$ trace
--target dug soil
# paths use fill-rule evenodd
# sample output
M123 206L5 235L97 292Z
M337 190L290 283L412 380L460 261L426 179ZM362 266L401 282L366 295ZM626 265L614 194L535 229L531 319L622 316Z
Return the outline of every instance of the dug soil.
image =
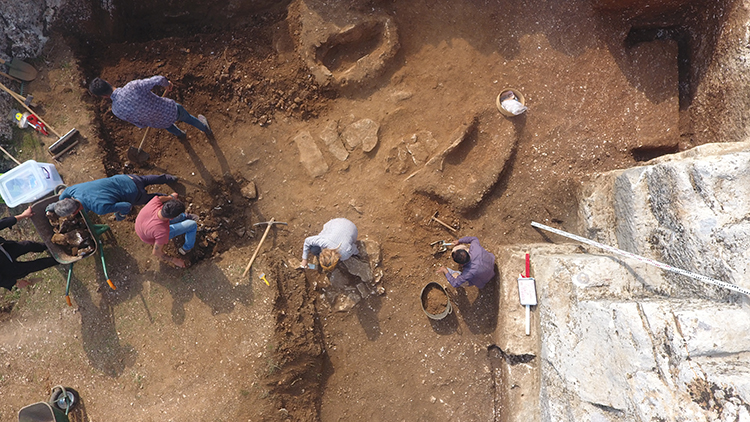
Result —
M445 311L448 304L448 298L442 289L434 285L428 285L422 295L423 308L431 315L438 315Z
M577 194L582 182L595 173L634 166L648 158L694 146L679 92L678 46L667 39L626 45L629 24L597 12L587 0L505 2L407 0L390 2L365 2L351 11L365 15L375 9L390 16L398 27L400 49L383 73L358 89L341 90L318 83L295 50L293 34L284 11L254 18L223 31L139 35L144 41L103 44L95 39L73 39L54 33L38 65L42 76L29 87L54 126L81 130L80 144L56 164L67 185L122 173L176 175L179 183L150 190L176 191L199 220L197 248L187 255L191 267L181 270L158 261L133 232L134 212L122 223L101 217L112 229L113 239L105 247L107 268L117 290L106 285L101 262L91 257L76 264L71 283L72 309L61 300L68 267L45 271L45 280L21 295L3 300L0 316L0 419L9 421L21 406L44 399L45 391L61 382L77 389L84 399L77 416L97 421L235 421L239 420L370 421L503 420L499 379L489 351L499 336L498 315L507 304L499 304L501 285L516 281L496 279L482 290L446 287L455 299L453 313L441 321L428 320L420 306L420 290L430 281L448 285L436 271L442 265L456 268L448 253L433 252L431 242L475 235L491 253L504 245L548 240L529 225L535 221L577 231ZM357 225L360 237L381 245L384 293L370 295L345 312L336 312L317 282L317 270L298 270L304 238L318 233L327 220L345 216ZM209 136L181 122L188 139L180 140L164 130L151 129L142 147L151 157L142 167L127 160L127 149L138 144L145 132L113 116L109 101L90 97L85 86L97 75L117 86L152 75L165 75L176 88L167 94L194 115L205 114L215 135ZM333 121L340 130L366 117L380 124L378 144L371 152L351 147L345 160L334 157L317 136ZM425 166L411 147L426 134L444 151L463 128L471 128L463 145L445 157L443 179L421 191L408 177ZM314 136L328 170L314 178L301 163L295 137L305 130ZM523 92L529 111L509 119L496 111L495 96L509 86ZM289 225L272 227L248 278L241 276L266 227L271 218ZM51 138L43 138L43 144L14 150L22 157L43 159ZM469 202L455 191L480 179L489 185ZM428 312L440 313L447 303L443 294L441 304L427 301ZM179 240L166 249L176 257ZM433 221L435 214L455 232ZM489 145L498 145L497 155L487 153ZM257 196L248 194L251 183L257 187ZM264 272L270 287L258 278Z

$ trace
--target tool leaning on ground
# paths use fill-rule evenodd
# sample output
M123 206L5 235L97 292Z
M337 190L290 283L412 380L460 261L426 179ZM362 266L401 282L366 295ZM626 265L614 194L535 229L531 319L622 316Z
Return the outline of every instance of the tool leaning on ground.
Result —
M450 230L454 233L456 233L457 229L449 225L437 218L438 212L437 210L430 218L429 222L428 223L432 221L435 221L444 227Z
M62 136L51 126L37 115L26 103L26 99L8 88L4 84L0 83L0 88L10 95L40 122L56 136L58 137L58 140L53 143L48 149L51 154L55 154L65 147L69 147L68 143L78 131L74 128L72 129ZM59 154L55 157L59 156Z
M142 149L142 147L149 132L150 127L146 127L144 134L138 148L133 147L135 146L130 146L127 152L127 157L130 161L135 163L139 165L143 164L149 160L150 156L147 152ZM168 91L166 88L161 96L164 97Z
M267 224L267 227L258 245L247 266L245 270L242 275L243 279L247 275L261 247L271 228L275 224L289 225L285 222L279 222L272 218L270 221L264 222L255 223L254 226L262 225L263 224Z
M6 61L0 58L0 64L7 66L8 70L7 74L15 79L28 82L33 81L36 77L38 73L34 67L27 63L19 59L12 58L10 61Z

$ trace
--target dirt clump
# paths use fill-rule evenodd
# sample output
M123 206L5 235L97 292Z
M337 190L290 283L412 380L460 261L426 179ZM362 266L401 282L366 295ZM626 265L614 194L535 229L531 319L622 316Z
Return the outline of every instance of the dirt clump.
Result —
M438 315L443 312L444 312L448 304L448 298L445 292L439 287L433 284L429 284L426 288L422 296L422 302L425 310L432 315Z

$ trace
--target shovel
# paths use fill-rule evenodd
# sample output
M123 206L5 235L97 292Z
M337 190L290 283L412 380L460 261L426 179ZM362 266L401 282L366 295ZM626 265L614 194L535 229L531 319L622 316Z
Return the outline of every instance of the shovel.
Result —
M20 80L28 82L33 81L37 76L37 71L34 67L27 63L23 61L18 59L13 58L9 61L6 61L0 58L0 64L5 64L9 69L7 73L11 76Z
M145 162L149 160L150 156L147 152L142 149L145 140L148 134L150 127L147 127L142 139L140 143L138 148L130 146L127 152L127 156L130 161L140 165L144 164ZM165 89L161 97L164 97L168 91L168 89Z
M147 127L142 139L140 143L138 148L133 147L135 146L130 146L127 152L127 156L130 161L135 163L139 165L143 164L149 160L150 156L146 151L142 150L143 144L148 134L150 128Z

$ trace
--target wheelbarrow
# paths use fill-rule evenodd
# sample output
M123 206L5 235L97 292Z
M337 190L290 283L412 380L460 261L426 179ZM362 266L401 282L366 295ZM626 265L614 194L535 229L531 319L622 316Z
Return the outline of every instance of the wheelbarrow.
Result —
M53 257L59 263L69 265L65 295L68 306L73 306L69 294L74 263L86 257L94 254L98 251L106 281L110 288L116 290L115 286L109 278L101 239L101 235L110 230L109 226L105 224L92 224L87 215L82 209L79 213L85 223L87 230L94 240L94 250L85 255L79 256L68 255L61 246L52 242L52 238L54 231L46 215L46 207L50 204L59 200L59 195L53 195L37 202L32 205L33 216L30 219Z
M71 389L61 386L56 386L52 391L50 398L48 402L39 402L25 407L20 410L18 414L18 418L19 422L69 422L68 414L70 410L79 400L78 393Z

